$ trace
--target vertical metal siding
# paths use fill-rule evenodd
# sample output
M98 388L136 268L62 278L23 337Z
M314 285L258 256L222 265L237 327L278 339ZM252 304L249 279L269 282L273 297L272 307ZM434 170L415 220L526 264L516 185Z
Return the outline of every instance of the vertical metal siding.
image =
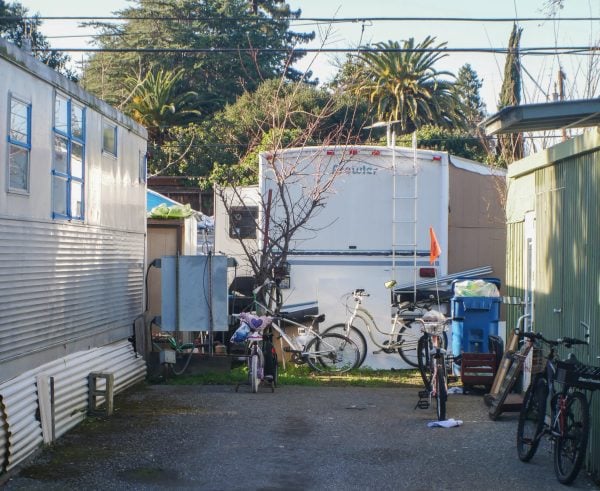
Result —
M596 359L600 354L600 224L600 218L598 214L600 210L600 150L589 155L590 161L587 182L589 199L587 255L587 280L583 286L584 307L587 319L591 321L593 351L590 349L590 360L595 365L600 365L600 359ZM590 447L591 451L587 459L587 466L594 474L597 480L600 480L600 394L596 394L592 402L592 423L594 427L591 436Z
M41 366L0 385L0 396L3 402L3 417L6 424L0 426L0 463L7 462L6 470L0 467L0 472L11 469L33 453L43 443L41 422L37 418L38 405L36 377L41 374L55 378L55 433L58 438L86 418L88 407L88 374L93 371L107 371L113 373L115 378L114 390L115 394L144 379L146 374L146 366L144 360L135 353L131 344L127 340L115 344L78 353Z
M536 328L549 337L571 336L582 338L583 332L580 321L588 322L591 327L591 343L589 347L574 347L568 350L561 348L561 356L573 351L582 362L598 366L600 353L600 244L599 212L600 208L600 151L596 151L576 156L536 171L536 231L537 250L538 254L536 289ZM592 424L586 468L596 476L600 476L600 398L596 393L591 408ZM551 308L561 306L562 314L555 314Z
M565 192L562 174L557 166L551 166L539 170L536 174L536 263L535 308L535 329L553 337L555 332L560 332L563 321L562 315L553 311L563 308L562 290L563 262L563 222L562 218L565 200Z
M32 366L48 360L35 356L45 349L104 334L106 343L123 338L123 332L130 332L133 321L143 309L143 276L144 234L132 233L76 225L4 219L0 218L0 363L29 356Z
M579 283L574 279L572 286L572 290L577 293L577 308L581 319L590 323L591 331L591 345L588 351L587 363L600 366L600 297L600 218L598 214L600 210L600 151L579 156L577 183L580 187L585 200L582 204L580 210L573 210L581 216L581 231L579 235L580 242L577 255L573 256L577 263L578 271L584 272L583 280ZM600 394L596 393L592 402L591 411L592 430L590 436L590 451L587 457L587 468L594 473L597 479L600 479Z
M525 266L524 255L524 221L507 224L507 248L506 271L506 283L504 291L506 296L515 297L524 300L524 270ZM505 309L507 333L516 327L518 318L523 314L523 310L522 306L512 305L506 305Z

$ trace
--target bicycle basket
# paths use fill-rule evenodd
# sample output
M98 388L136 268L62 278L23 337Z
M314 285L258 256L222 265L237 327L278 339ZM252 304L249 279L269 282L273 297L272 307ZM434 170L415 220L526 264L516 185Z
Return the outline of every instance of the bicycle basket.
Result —
M531 371L532 374L542 373L545 369L546 364L546 360L544 356L542 348L533 348L532 360Z
M424 322L422 327L422 331L428 334L433 335L442 335L447 329L447 324L438 322Z
M589 366L579 363L570 363L561 361L557 361L556 366L557 366L556 381L560 383L582 389L593 390L600 389L600 367Z

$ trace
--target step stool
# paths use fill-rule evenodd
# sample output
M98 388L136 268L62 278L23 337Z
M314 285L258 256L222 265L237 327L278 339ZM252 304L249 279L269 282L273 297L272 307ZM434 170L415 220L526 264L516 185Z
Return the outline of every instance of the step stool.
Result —
M114 374L105 372L90 372L88 376L89 397L88 412L93 415L103 412L108 416L112 415L114 407L113 403L114 381ZM105 410L103 411L97 407L97 396L104 397L105 401ZM98 389L98 379L104 379L105 383L105 389Z

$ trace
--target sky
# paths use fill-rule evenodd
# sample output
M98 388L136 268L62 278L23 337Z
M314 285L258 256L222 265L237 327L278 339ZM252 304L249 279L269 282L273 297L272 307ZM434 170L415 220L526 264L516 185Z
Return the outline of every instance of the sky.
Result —
M293 24L291 28L299 32L316 31L316 40L308 47L349 48L391 40L402 41L413 37L417 43L429 35L435 36L438 43L445 42L449 48L506 48L512 27L512 22L374 21L368 22L322 23L309 22ZM287 0L293 9L301 9L303 18L316 18L431 17L508 18L545 17L543 9L548 0L316 0ZM565 0L565 7L558 12L557 20L520 22L522 28L521 47L587 46L600 43L600 20L570 21L559 19L570 17L600 17L600 0ZM560 66L565 74L565 99L579 99L588 96L585 91L590 56L569 55L523 56L524 103L552 101ZM468 62L476 72L483 85L480 92L490 114L495 112L502 81L504 55L485 53L452 53L434 66L439 70L448 70L456 74L462 65ZM105 0L92 2L79 0L19 0L31 12L50 17L71 16L110 16L115 12L132 4L131 0ZM42 24L42 30L54 48L67 48L86 47L92 30L79 28L76 21L48 20ZM327 81L335 74L334 60L345 55L324 53L316 55L309 53L296 68L303 69L310 68L322 83ZM78 58L84 55L75 52L71 57Z

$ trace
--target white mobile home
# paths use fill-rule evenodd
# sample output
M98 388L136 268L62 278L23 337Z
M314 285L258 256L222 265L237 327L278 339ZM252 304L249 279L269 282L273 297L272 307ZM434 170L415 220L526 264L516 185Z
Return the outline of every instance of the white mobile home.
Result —
M13 467L35 449L38 444L61 434L84 418L88 400L88 373L97 371L113 373L115 392L145 377L145 362L136 355L130 340L134 322L144 311L144 288L146 175L145 162L147 134L144 128L21 50L0 39L0 162L3 168L0 176L0 409L0 472ZM54 418L43 419L50 411Z
M371 294L367 304L383 327L389 324L390 294L383 284L392 279L401 284L420 279L419 274L431 274L429 228L433 227L443 252L435 264L437 276L489 265L502 280L504 271L505 235L503 200L505 174L503 170L493 171L487 166L437 151L369 146L351 147L316 147L284 150L274 157L267 153L261 154L259 183L254 200L260 200L256 210L264 212L267 194L272 189L271 222L276 222L282 213L275 170L286 169L288 175L294 174L292 184L286 187L292 202L299 202L315 190L315 182L328 175L336 175L325 205L311 220L309 226L298 231L291 244L289 258L289 288L285 292L286 306L292 309L308 308L316 304L328 317L326 325L344 321L346 314L344 295L356 288L366 288ZM227 219L217 201L215 231L216 249L230 254L235 248L230 228L232 218ZM399 363L399 358L385 357L367 360L366 365L385 368ZM249 274L241 268L238 274Z

